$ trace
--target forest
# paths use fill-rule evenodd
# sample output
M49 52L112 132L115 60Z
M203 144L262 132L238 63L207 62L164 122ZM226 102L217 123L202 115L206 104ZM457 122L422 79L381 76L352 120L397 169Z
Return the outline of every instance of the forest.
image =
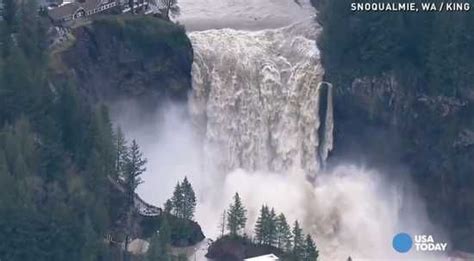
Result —
M106 233L115 226L114 222L130 208L130 196L140 181L139 176L143 172L146 161L142 157L138 144L133 141L127 146L120 130L114 130L106 106L87 102L78 92L75 82L69 79L53 84L49 79L50 59L46 34L49 21L39 13L35 1L5 1L5 7L0 25L0 162L0 217L0 260L108 260L108 250L103 243ZM124 180L129 193L121 195L114 190L109 179L120 179Z

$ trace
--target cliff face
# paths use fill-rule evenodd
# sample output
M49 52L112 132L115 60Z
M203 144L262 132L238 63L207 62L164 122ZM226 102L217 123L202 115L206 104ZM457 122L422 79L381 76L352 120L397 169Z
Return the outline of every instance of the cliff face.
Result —
M444 96L433 96L422 94L405 93L404 89L417 87L413 85L401 85L402 77L388 73L380 76L357 78L346 86L338 86L343 89L338 92L335 98L336 145L333 160L350 158L367 162L374 166L379 166L384 169L389 169L390 175L399 175L405 171L400 168L408 168L411 177L417 184L421 195L425 200L431 217L433 221L444 226L451 232L455 246L469 251L474 242L472 237L474 212L474 181L472 175L474 168L474 143L473 126L474 108L472 103L466 99Z
M326 73L325 79L335 85L335 150L332 156L332 162L349 159L380 167L391 175L401 175L406 172L414 180L422 197L425 201L432 220L449 231L453 241L452 248L474 251L474 223L474 161L474 101L473 97L474 65L464 56L474 53L472 32L466 29L474 20L472 16L420 15L413 16L392 14L381 15L351 13L347 1L313 0L319 11L318 18L324 28L318 43Z
M49 32L51 48L50 84L60 90L61 85L73 82L76 86L82 98L93 104L103 103L112 105L115 101L132 100L141 105L144 113L149 109L156 109L163 100L185 100L191 87L191 68L193 60L193 54L192 47L183 27L152 16L138 16L113 15L96 18L90 24L71 30L52 28ZM172 245L181 247L193 245L202 240L204 236L199 225L195 222L186 220L179 221L171 216ZM127 215L123 191L112 185L113 211L111 217L113 225L110 231L116 241L123 241ZM150 238L158 229L163 215L146 217L135 213L132 236L140 238Z
M91 25L77 28L72 33L74 37L73 43L60 52L56 59L60 60L56 74L57 78L66 77L73 77L82 91L91 99L105 101L111 101L123 98L136 99L143 104L154 105L164 98L185 99L191 87L192 46L182 27L153 17L135 16L110 16L95 19Z

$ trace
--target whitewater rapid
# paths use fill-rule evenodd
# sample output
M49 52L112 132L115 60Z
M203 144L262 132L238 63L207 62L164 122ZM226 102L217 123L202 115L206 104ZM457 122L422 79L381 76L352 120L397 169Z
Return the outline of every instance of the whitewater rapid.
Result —
M210 30L193 32L189 34L195 53L193 68L193 90L189 105L197 126L201 129L205 143L205 152L212 161L212 165L216 167L216 159L222 160L217 164L218 169L225 173L240 168L249 171L268 171L283 173L293 169L301 169L310 176L314 176L321 166L320 158L325 158L332 145L321 144L320 134L320 95L325 86L320 84L324 73L320 63L319 51L316 46L317 27L311 20L282 28L254 32L230 29ZM322 141L332 142L332 129ZM326 118L332 119L332 106L328 111ZM320 144L323 152L324 155L319 155Z

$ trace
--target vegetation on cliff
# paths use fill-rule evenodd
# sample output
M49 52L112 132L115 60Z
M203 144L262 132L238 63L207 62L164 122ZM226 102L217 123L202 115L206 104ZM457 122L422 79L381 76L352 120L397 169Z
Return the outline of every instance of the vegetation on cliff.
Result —
M56 79L60 79L66 76L71 77L77 82L81 92L86 93L92 99L106 101L113 101L119 99L136 99L142 104L155 105L164 98L186 99L188 92L191 88L191 69L193 57L192 47L183 27L152 16L131 15L96 17L90 25L77 28L72 31L74 44L67 43L66 47L58 46L59 51L55 52L55 65L52 71Z
M123 257L120 246L112 247L117 241L124 240L124 235L135 236L140 232L134 227L141 222L128 222L130 218L136 221L138 215L132 208L134 191L144 170L144 162L137 143L133 142L131 147L126 146L125 139L119 130L114 132L106 106L86 92L83 80L70 71L80 72L80 67L61 68L61 78L52 64L46 33L50 23L39 15L34 1L8 1L0 27L0 183L2 187L0 197L0 259L12 261L113 260L119 260ZM151 18L139 17L127 18L111 17L95 22L89 30L109 31L113 33L94 39L117 43L115 50L132 48L140 58L152 59L160 54L165 58L172 48L189 44L182 28ZM76 65L84 58L100 59L104 46L89 56L75 57L77 64L70 60L53 65ZM128 181L128 193L120 192L110 180ZM162 71L172 66L173 60L162 59L166 62L158 70ZM84 38L77 38L64 51L74 48ZM169 47L158 51L152 48L153 43L158 43L158 47ZM199 225L193 223L193 232L200 231ZM192 57L187 50L186 59ZM141 226L145 234L147 227ZM98 46L103 42L94 42ZM98 66L107 67L105 63Z
M254 234L253 238L249 237L244 231L247 219L246 215L247 211L243 206L243 203L238 193L236 193L230 206L228 211L224 211L221 227L223 232L220 237L210 245L206 257L216 260L228 261L235 260L241 260L252 257L269 254L276 254L281 260L294 261L314 261L318 260L319 252L310 233L305 236L299 222L296 220L292 228L287 222L285 215L281 212L278 216L273 208L270 209L267 205L262 205L258 219L255 225Z
M357 77L379 75L385 72L394 71L406 79L416 78L421 84L413 87L426 94L463 95L463 88L472 88L474 62L471 58L474 54L473 46L474 42L474 16L469 12L421 12L417 13L405 12L355 12L350 9L351 1L337 0L312 0L319 12L318 20L323 27L323 33L318 43L322 53L323 62L329 78L337 83Z

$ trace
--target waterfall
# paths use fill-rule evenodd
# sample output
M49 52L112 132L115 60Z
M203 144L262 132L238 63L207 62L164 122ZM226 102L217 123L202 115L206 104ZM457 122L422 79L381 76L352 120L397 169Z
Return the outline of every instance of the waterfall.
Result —
M332 93L329 87L326 117L322 125L319 118L321 83L324 72L320 62L319 51L316 46L317 27L311 20L278 29L264 30L254 32L230 29L209 30L189 33L195 53L193 69L193 92L190 99L190 110L203 136L205 152L217 167L224 172L238 168L250 171L260 170L280 173L295 169L303 170L307 175L314 175L321 167L332 147L333 118L332 113ZM320 126L326 126L321 131Z
M175 104L165 106L154 120L144 119L139 112L129 116L125 130L137 138L149 160L146 181L139 189L142 197L160 206L171 195L176 182L187 176L195 188L198 201L196 219L210 238L218 237L222 211L227 208L236 192L241 196L247 210L246 234L252 235L261 205L266 204L285 214L290 222L299 220L306 233L313 235L320 250L321 260L346 260L349 255L355 258L370 258L374 260L401 259L391 246L393 235L402 231L435 233L425 214L423 205L417 203L417 197L396 180L386 180L381 170L375 170L340 161L337 166L323 170L333 145L334 118L333 107L333 86L323 81L324 70L321 65L319 51L316 46L316 39L320 29L308 13L315 14L307 0L301 0L303 7L296 5L293 0L183 0L183 20L194 48L193 88L187 105ZM194 260L205 260L205 251L200 251ZM405 260L413 260L416 255L405 255ZM308 178L304 174L311 177L317 174L318 179ZM130 111L131 106L120 106Z
M334 127L333 104L333 86L329 83L325 83L327 86L327 101L324 129L322 132L322 142L320 148L320 159L323 165L324 165L328 157L329 153L333 148L333 137ZM322 86L323 82L319 85Z

